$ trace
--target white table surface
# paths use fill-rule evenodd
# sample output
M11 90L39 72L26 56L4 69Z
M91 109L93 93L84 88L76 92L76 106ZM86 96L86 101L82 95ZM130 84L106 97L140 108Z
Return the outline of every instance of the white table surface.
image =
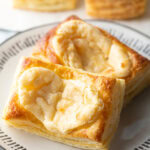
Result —
M56 22L64 20L67 17L74 14L74 15L78 15L80 17L84 19L93 19L87 15L85 11L84 1L83 0L79 0L78 8L72 11L61 12L53 13L45 13L29 11L19 10L13 8L12 5L12 0L0 0L0 28L5 29L13 30L18 31L22 31L26 29L44 24ZM123 24L127 25L136 29L148 35L150 35L150 0L149 1L148 8L146 13L143 17L136 19L125 21L117 21Z

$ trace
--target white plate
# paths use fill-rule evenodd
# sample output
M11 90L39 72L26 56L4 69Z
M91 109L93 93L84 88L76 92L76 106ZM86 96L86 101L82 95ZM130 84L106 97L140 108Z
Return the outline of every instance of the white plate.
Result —
M146 89L146 90L136 97L134 101L124 109L121 115L121 119L118 131L113 141L111 146L111 150L146 150L150 149L150 89ZM18 34L4 42L0 46L0 115L2 115L2 111L7 100L10 87L11 86L14 73L20 57L26 55L26 56L30 54L33 47L38 39L42 37L50 28L54 27L58 23L53 23L55 24L50 24L30 29ZM6 149L17 150L17 149L21 150L25 149L30 150L73 150L78 149L68 146L55 142L50 141L44 138L21 131L7 126L4 121L0 120L0 145ZM112 34L120 39L120 40L136 50L144 56L150 59L150 38L147 36L135 30L130 28L113 22L107 21L96 21L98 20L90 21L87 22L101 27L108 31Z

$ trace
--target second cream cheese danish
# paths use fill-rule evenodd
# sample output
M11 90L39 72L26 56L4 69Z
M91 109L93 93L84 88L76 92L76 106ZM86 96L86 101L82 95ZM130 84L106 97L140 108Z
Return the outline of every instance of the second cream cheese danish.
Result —
M98 73L102 75L117 78L126 79L126 87L125 104L127 103L137 94L144 88L149 85L150 75L150 61L145 58L141 56L133 50L117 40L117 39L101 29L92 25L88 24L82 20L78 18L73 16L68 19L53 29L50 30L44 38L44 39L39 42L38 46L34 49L33 56L34 56L45 61L50 62L61 64L67 66L84 70L94 73Z

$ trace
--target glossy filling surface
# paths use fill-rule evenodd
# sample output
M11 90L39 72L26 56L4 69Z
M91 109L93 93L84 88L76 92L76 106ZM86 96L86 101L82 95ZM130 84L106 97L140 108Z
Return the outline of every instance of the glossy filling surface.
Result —
M95 121L100 114L101 111L103 110L104 104L102 100L99 96L99 92L94 86L85 84L83 81L77 80L68 80L62 79L56 74L50 70L40 67L34 67L25 71L20 77L18 81L18 89L19 101L22 106L29 111L34 114L36 118L40 120L48 130L54 131L58 131L63 133L67 133L79 127L90 123Z
M60 60L63 64L71 67L78 68L88 71L96 73L101 73L105 75L106 75L110 74L115 76L116 77L126 77L130 72L131 63L128 54L124 48L124 47L120 45L114 41L111 40L107 37L97 28L80 20L71 20L65 22L60 25L56 31L55 35L51 40L52 47L55 51L56 55L58 56Z

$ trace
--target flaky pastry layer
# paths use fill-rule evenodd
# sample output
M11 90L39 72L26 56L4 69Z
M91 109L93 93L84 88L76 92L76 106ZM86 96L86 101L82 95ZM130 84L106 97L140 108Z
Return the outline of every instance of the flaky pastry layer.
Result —
M115 0L117 1L109 0L86 0L86 10L89 15L95 17L99 18L112 19L127 19L134 18L140 16L144 14L147 0Z
M61 11L74 9L76 6L76 0L13 0L13 4L15 8L24 9L34 10L39 11Z

